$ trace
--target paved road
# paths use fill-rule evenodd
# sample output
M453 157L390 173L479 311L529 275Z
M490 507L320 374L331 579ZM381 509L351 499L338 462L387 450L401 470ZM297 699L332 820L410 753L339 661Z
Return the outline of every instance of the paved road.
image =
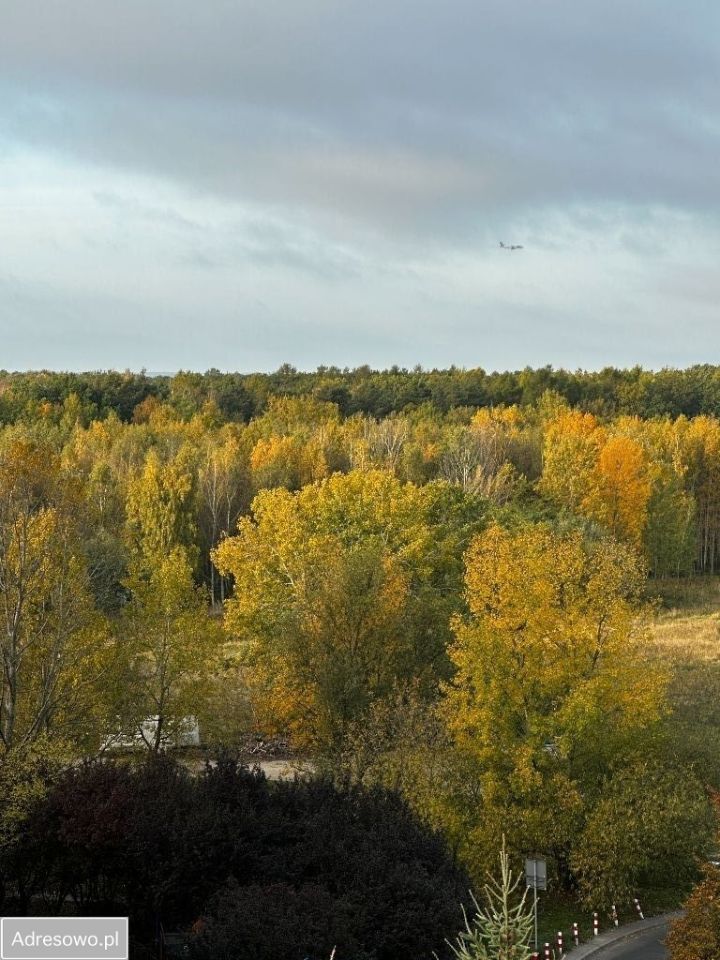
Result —
M609 947L598 954L598 960L667 960L668 954L662 942L667 933L667 927L658 927ZM571 952L568 957L573 957Z

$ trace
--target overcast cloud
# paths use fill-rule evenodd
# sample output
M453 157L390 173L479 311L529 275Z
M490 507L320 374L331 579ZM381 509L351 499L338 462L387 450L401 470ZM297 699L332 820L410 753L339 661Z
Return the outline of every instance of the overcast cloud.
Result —
M715 0L516 0L254 0L0 0L0 331L4 348L0 367L268 369L287 361L308 369L323 364L525 366L679 365L720 361L720 7ZM525 247L511 254L498 248L500 239Z

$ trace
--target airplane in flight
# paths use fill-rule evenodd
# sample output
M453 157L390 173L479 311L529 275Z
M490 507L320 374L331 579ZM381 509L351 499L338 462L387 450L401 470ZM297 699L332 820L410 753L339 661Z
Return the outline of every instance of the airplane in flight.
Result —
M523 249L523 246L518 244L512 245L514 244L507 244L502 241L499 241L499 245L501 249L509 250L510 251L519 250Z

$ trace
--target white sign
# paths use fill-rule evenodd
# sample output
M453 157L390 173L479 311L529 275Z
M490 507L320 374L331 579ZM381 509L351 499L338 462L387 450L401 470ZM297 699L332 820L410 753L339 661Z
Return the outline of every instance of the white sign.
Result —
M526 887L538 890L547 890L547 869L545 859L528 858L525 865L526 879Z

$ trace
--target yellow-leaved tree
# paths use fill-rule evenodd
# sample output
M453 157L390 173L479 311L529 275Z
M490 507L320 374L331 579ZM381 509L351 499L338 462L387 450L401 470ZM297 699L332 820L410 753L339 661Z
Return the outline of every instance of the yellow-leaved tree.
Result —
M593 477L596 467L598 451L604 437L595 416L575 410L566 410L560 412L545 425L543 441L543 470L539 485L540 490L556 503L574 511L579 511L593 485Z
M114 688L118 732L140 737L149 749L157 751L167 744L176 742L194 719L203 714L222 649L222 633L219 623L210 614L208 593L194 584L193 571L195 552L191 539L195 526L192 504L195 483L183 452L164 464L154 450L147 455L144 466L129 483L127 502L127 538L131 554L128 575L123 583L129 597L116 623L116 682Z
M151 563L156 556L162 556L175 546L180 545L193 553L196 524L193 508L195 477L188 460L188 453L183 450L175 457L164 463L156 450L152 449L147 455L143 467L129 480L126 507L128 538L133 552L144 555Z
M335 476L293 494L283 489L261 491L253 502L252 517L241 518L237 535L224 541L213 554L220 573L235 577L235 594L226 604L226 626L237 647L251 690L259 724L266 729L290 730L296 741L324 750L339 746L349 726L377 698L388 696L398 684L417 682L427 691L449 674L446 653L449 617L459 602L462 553L483 514L480 503L449 484L405 485L387 472L369 472Z
M608 771L640 752L663 714L665 678L661 670L644 659L644 637L637 605L643 575L633 552L611 541L602 541L587 548L579 534L559 535L542 526L531 526L512 533L494 525L474 541L466 556L467 617L454 619L455 641L449 652L457 673L446 691L444 714L460 760L478 784L482 800L465 821L463 845L470 863L487 864L502 829L517 848L543 850L555 858L561 874L567 876L572 845L582 826L588 805L595 798Z
M0 635L1 676L0 681L0 742L6 751L29 744L42 737L57 736L69 742L89 742L94 723L103 717L102 677L108 665L107 624L94 608L78 523L82 494L72 477L63 472L52 450L20 437L5 444L0 451L0 608L3 614Z
M221 625L209 615L207 593L195 586L187 552L177 545L166 555L157 555L150 564L146 558L133 561L126 584L131 596L117 623L119 670L117 700L122 732L140 737L149 749L156 752L166 745L179 742L194 718L202 717L222 648Z

